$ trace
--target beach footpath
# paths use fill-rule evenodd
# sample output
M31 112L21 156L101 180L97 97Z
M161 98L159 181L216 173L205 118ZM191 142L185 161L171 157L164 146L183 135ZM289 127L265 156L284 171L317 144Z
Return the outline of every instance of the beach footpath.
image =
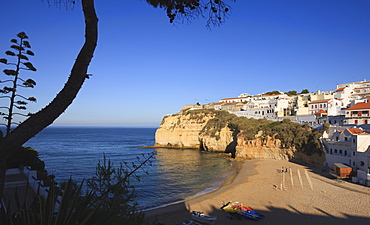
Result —
M191 219L189 211L200 211L218 218L215 224L245 224L249 223L275 225L309 225L313 224L318 225L334 224L339 225L356 224L363 225L370 224L370 188L340 180L332 179L321 174L321 170L282 160L266 159L245 160L233 178L228 180L217 190L160 208L145 212L147 218L150 222L155 221L167 225L181 224L182 221ZM229 219L220 207L229 201L242 203L252 207L255 211L265 215L260 221Z

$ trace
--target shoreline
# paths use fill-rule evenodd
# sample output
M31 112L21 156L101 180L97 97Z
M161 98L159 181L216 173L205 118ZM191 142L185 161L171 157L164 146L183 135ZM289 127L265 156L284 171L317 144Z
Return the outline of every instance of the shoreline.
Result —
M212 198L218 194L218 193L222 193L233 186L246 182L240 178L247 176L252 176L256 174L255 167L255 163L250 160L244 160L242 161L234 161L235 165L233 165L232 172L230 176L223 181L219 188L203 194L193 196L186 199L167 204L167 205L158 207L153 209L144 210L145 217L151 221L157 220L158 217L165 217L170 214L175 213L179 213L184 214L185 211L187 214L193 210L188 206ZM245 169L243 173L244 176L239 176L243 169ZM247 162L251 162L248 165ZM190 219L189 217L185 219ZM179 220L178 223L182 221Z
M235 171L232 177L225 180L220 187L216 190L156 209L145 211L145 215L149 222L159 222L168 225L179 223L191 219L189 212L193 210L200 211L218 218L216 224L229 224L230 221L219 207L230 201L238 201L251 206L258 212L264 214L266 217L257 222L261 224L299 224L303 225L318 224L370 224L370 211L369 206L370 188L350 183L344 181L340 182L326 177L321 174L319 168L311 168L298 164L282 160L266 159L254 159L245 161L237 162L240 169ZM291 169L292 173L278 173L283 166ZM244 220L233 220L232 224L244 224L249 222Z
M218 188L205 192L201 191L196 194L185 199L172 202L162 205L146 209L142 211L147 214L148 212L150 215L155 212L154 211L158 210L163 211L160 209L168 207L171 208L171 206L178 204L180 204L192 199L196 199L201 197L205 195L212 194L210 193L216 192L223 187L228 185L233 184L234 179L236 178L244 163L244 161L231 161L232 165L230 169L231 171L230 175L222 181Z

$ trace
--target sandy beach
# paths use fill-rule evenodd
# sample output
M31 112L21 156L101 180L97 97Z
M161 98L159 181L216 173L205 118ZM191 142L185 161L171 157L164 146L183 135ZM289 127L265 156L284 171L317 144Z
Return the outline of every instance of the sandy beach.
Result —
M226 181L218 190L161 208L156 209L145 212L147 218L149 222L155 221L167 225L181 224L182 220L191 219L189 212L193 210L200 211L218 218L216 224L247 224L251 223L275 225L309 225L332 224L341 225L347 224L366 225L370 224L370 188L339 180L328 178L321 168L312 168L282 160L262 159L260 160L250 160L239 163L240 168L233 178ZM256 211L266 216L262 220L256 221L246 220L230 220L220 208L225 203L231 201L237 201L253 207ZM288 168L288 172L281 173L282 167Z

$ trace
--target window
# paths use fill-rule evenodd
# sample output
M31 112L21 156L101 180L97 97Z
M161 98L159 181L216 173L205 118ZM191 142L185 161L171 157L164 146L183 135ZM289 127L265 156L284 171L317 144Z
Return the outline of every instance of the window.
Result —
M354 120L354 123L357 124L358 124L358 120Z
M348 137L345 137L345 141L348 141Z
M354 150L353 155L354 157L356 152Z
M342 156L342 150L339 150L339 152Z
M338 150L336 148L334 152L337 153L338 153Z
M368 120L364 120L364 124L368 124Z
M332 154L332 149L330 149L330 154Z
M355 139L353 139L353 143L355 143Z
M347 150L345 150L345 156L347 156Z
M366 164L362 161L360 161L360 166L364 166Z

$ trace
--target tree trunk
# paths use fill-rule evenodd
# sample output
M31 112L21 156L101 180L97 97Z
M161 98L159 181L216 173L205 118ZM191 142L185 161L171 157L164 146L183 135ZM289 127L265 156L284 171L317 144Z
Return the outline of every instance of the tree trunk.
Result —
M97 26L98 19L95 12L94 4L94 0L82 0L82 9L84 14L85 24L85 42L79 53L75 62L72 68L71 73L66 84L49 105L30 117L16 128L8 135L0 140L0 154L1 158L0 163L6 162L9 156L26 142L38 133L51 124L63 113L76 97L84 82L87 76L87 71L97 44L98 31ZM5 169L0 165L0 200L3 196L5 173Z

